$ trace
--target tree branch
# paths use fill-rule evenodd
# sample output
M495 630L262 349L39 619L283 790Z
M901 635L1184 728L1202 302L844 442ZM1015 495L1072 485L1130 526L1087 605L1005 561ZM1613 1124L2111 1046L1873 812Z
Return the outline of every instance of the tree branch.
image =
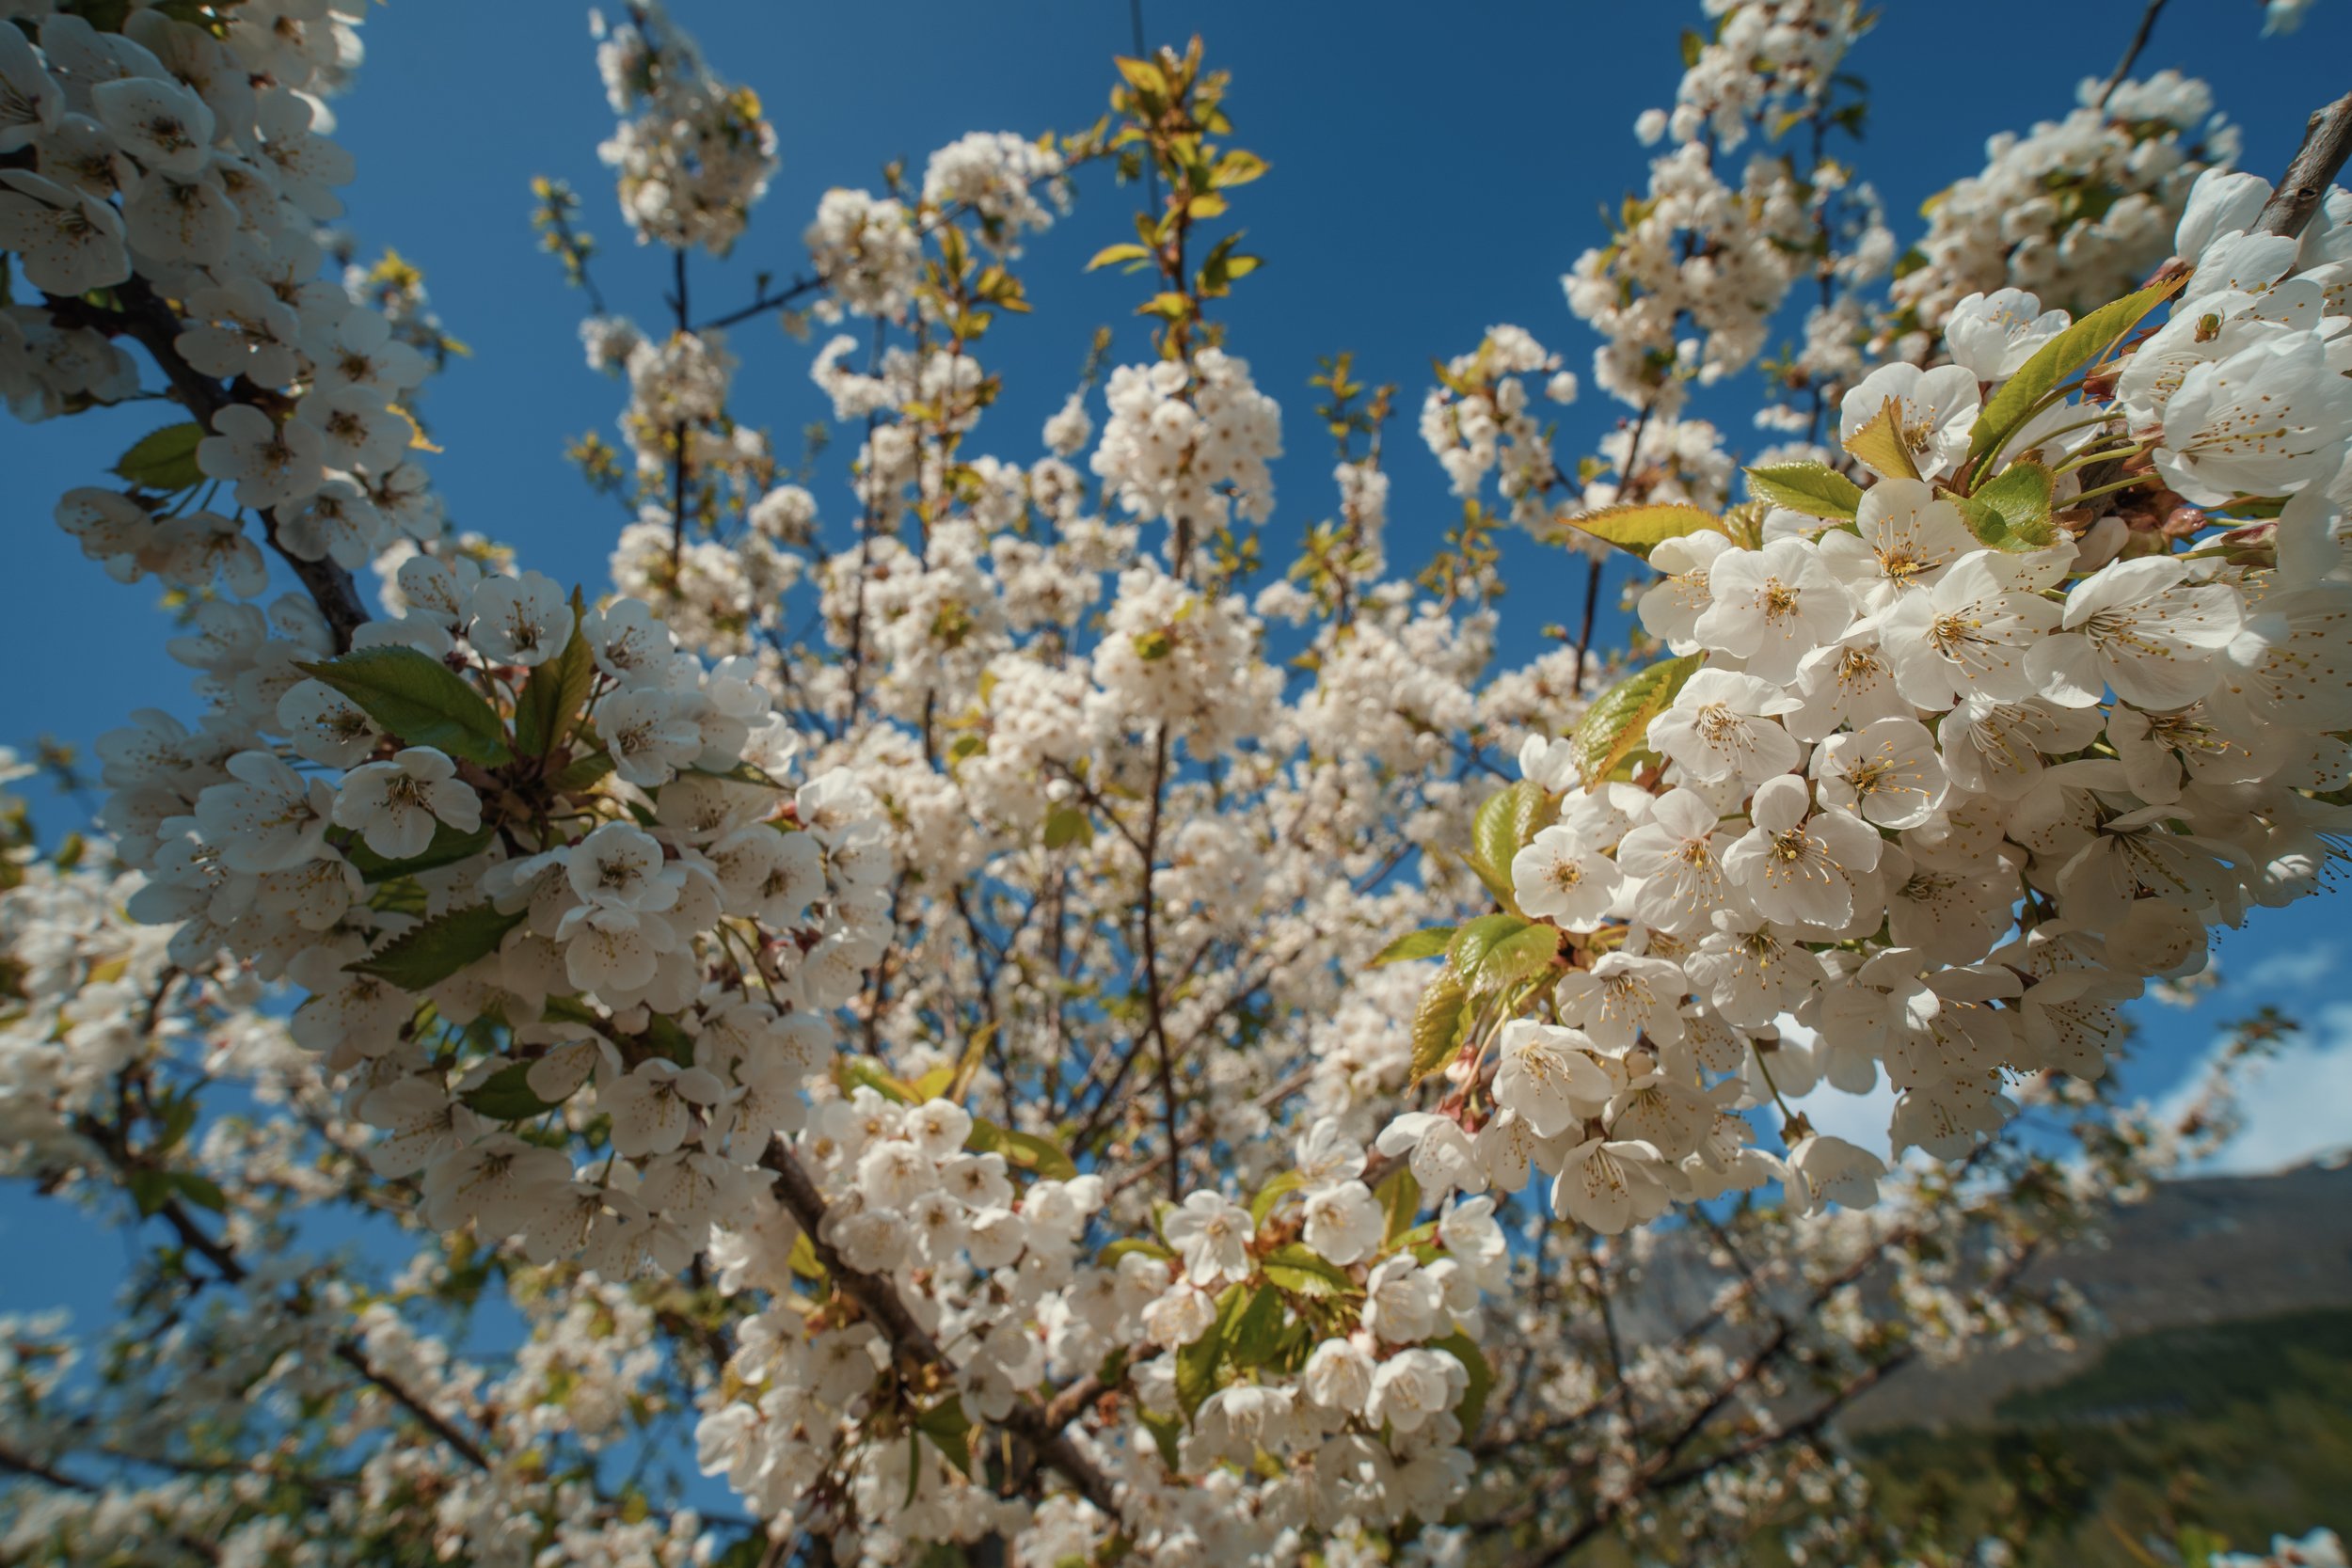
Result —
M952 1375L958 1370L931 1334L916 1320L889 1279L850 1267L823 1233L828 1208L821 1195L787 1146L780 1139L771 1142L761 1163L773 1176L773 1191L806 1234L817 1258L837 1288L855 1302L899 1354ZM1078 1447L1064 1429L1103 1388L1091 1378L1080 1381L1043 1408L1027 1400L1018 1400L998 1425L1030 1444L1043 1463L1060 1472L1084 1497L1115 1520L1120 1513L1113 1482Z
M2313 112L2308 119L2304 138L2288 169L2256 220L2255 230L2291 237L2298 236L2318 210L2328 187L2352 151L2352 94L2347 94Z
M2150 0L2124 54L2092 103L2093 107L2103 109L2113 91L2126 79L2132 67L2151 38L2153 26L2167 0Z

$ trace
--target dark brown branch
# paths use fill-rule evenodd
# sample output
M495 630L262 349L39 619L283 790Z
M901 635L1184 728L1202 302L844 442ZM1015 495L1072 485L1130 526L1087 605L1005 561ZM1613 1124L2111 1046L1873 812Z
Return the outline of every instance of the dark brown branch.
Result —
M2104 108L2111 94L2127 77L2133 66L2151 38L2155 22L2168 0L2150 0L2122 56L2092 103L2093 107Z
M931 1334L915 1319L889 1279L856 1270L846 1262L823 1233L828 1211L821 1194L787 1146L781 1140L771 1143L761 1163L773 1176L773 1192L801 1226L817 1258L837 1288L857 1305L899 1354L919 1364L951 1373L957 1369ZM1065 1430L1080 1410L1102 1391L1100 1385L1087 1378L1041 1408L1028 1400L1019 1400L998 1424L1027 1443L1044 1464L1060 1472L1085 1498L1115 1519L1120 1513L1113 1482L1079 1448Z
M2328 187L2352 152L2352 94L2347 94L2313 112L2308 119L2304 139L2285 174L2256 220L2255 230L2291 237L2298 236L2320 207Z
M183 325L175 311L141 278L134 277L117 289L124 309L110 323L147 349L199 425L210 433L215 414L241 400L221 383L196 371L179 353L175 343ZM330 559L305 562L286 550L278 534L275 512L262 514L267 541L285 562L319 609L339 651L348 650L355 628L371 619L351 574Z
M414 1417L421 1425L477 1468L490 1469L490 1460L481 1446L396 1379L373 1367L357 1338L346 1335L334 1341L333 1352L337 1358ZM177 1198L167 1198L157 1212L188 1248L203 1257L227 1283L241 1285L248 1278L247 1271L230 1247L199 1227Z
M58 1490L92 1497L101 1495L103 1488L73 1477L42 1461L0 1445L0 1470L28 1477ZM191 1553L208 1561L220 1561L219 1548L215 1544L174 1530L167 1530L168 1537Z
M1595 629L1604 562L1600 556L1590 558L1580 629L1575 648L1575 664L1572 695L1581 698L1588 656Z

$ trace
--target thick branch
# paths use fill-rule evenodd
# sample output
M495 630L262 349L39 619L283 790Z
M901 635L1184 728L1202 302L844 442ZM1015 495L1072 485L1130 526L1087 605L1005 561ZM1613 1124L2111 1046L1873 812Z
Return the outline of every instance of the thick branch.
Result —
M2299 235L2319 208L2328 187L2352 152L2352 94L2348 94L2313 112L2308 119L2304 139L2285 174L2256 220L2256 230L2292 237Z

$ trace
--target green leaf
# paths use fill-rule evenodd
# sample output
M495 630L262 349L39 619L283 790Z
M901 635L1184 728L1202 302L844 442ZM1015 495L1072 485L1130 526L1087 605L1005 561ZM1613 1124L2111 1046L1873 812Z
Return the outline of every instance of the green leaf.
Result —
M1084 808L1068 804L1056 806L1048 812L1044 824L1043 842L1047 849L1057 849L1075 844L1085 847L1093 844L1094 832L1089 815Z
M1152 1437L1168 1470L1174 1473L1180 1469L1180 1440L1183 1428L1183 1418L1173 1416L1161 1416L1138 1408L1137 1418Z
M162 427L142 437L119 459L111 471L141 488L176 493L202 483L205 477L196 460L196 447L207 436L203 428L193 421Z
M1013 1130L1005 1130L1005 1158L1009 1164L1029 1171L1042 1179L1068 1181L1075 1179L1079 1173L1072 1158L1053 1142L1041 1136Z
M165 1095L158 1103L161 1114L160 1123L151 1152L161 1154L179 1145L193 1128L199 1117L199 1106L193 1092Z
M1274 1289L1257 1288L1248 1291L1227 1337L1226 1361L1238 1368L1261 1366L1278 1351L1284 1322L1284 1307L1279 1293Z
M1855 518L1863 491L1850 478L1824 465L1802 462L1746 468L1752 493L1759 499L1807 515L1825 519L1849 520Z
M434 747L449 754L490 767L513 761L498 714L469 684L440 662L408 646L386 645L359 649L327 661L296 665L351 699L382 726L408 745Z
M1475 976L1489 949L1529 928L1530 923L1519 915L1499 912L1476 917L1458 927L1448 951L1452 972L1466 982Z
M1411 1068L1411 1081L1416 1082L1445 1065L1457 1050L1468 993L1461 976L1449 969L1432 981L1422 993L1412 1022L1411 1034L1414 1048Z
M1531 794L1540 800L1540 787L1523 779L1497 792L1482 803L1473 818L1471 837L1474 855L1507 882L1512 861L1531 834L1535 813L1531 809Z
M421 993L497 951L506 934L526 920L527 910L505 914L487 902L455 911L419 925L367 958L345 966L348 971L378 976L405 990Z
M1262 1271L1269 1282L1295 1294L1321 1298L1343 1296L1357 1288L1346 1271L1299 1243L1291 1243L1272 1250L1262 1261Z
M1051 1141L1036 1135L1004 1128L983 1118L976 1117L966 1145L978 1152L996 1152L1009 1164L1044 1179L1065 1180L1073 1180L1079 1172L1071 1157ZM899 1085L911 1103L914 1098L909 1085Z
M1247 1287L1234 1283L1218 1296L1216 1319L1200 1338L1177 1350L1175 1383L1179 1404L1188 1421L1216 1388L1217 1371L1223 1360L1230 1332L1246 1304Z
M1421 1206L1422 1190L1409 1166L1401 1166L1377 1186L1375 1196L1381 1201L1387 1219L1384 1233L1384 1245L1391 1244L1412 1229Z
M133 1198L139 1217L150 1217L160 1211L172 1195L173 1188L168 1173L149 1168L135 1168L124 1173L124 1186Z
M514 1122L531 1119L555 1108L555 1102L545 1101L531 1088L528 1077L531 1063L515 1062L500 1069L475 1087L461 1094L460 1100L469 1109L491 1120Z
M175 1171L169 1177L170 1183L189 1201L215 1213L225 1213L228 1206L225 1192L212 1179L192 1171Z
M658 1053L683 1068L695 1065L695 1042L675 1021L666 1014L655 1013L650 1017L643 1037Z
M1426 1348L1444 1352L1453 1355L1463 1365L1468 1374L1466 1388L1456 1413L1465 1440L1474 1433L1495 1382L1493 1371L1477 1344L1458 1329L1447 1337L1425 1341Z
M1724 532L1723 525L1714 515L1699 508L1678 503L1636 503L1607 508L1564 520L1567 525L1646 561L1654 547L1667 540L1700 531Z
M1149 260L1152 253L1147 246L1133 242L1108 245L1097 252L1086 264L1085 270L1089 272L1123 261L1137 261Z
M1098 1266L1110 1267L1132 1252L1163 1260L1170 1259L1174 1256L1170 1250L1158 1243L1141 1238L1128 1237L1115 1240L1104 1246L1097 1257Z
M1213 182L1219 189L1251 182L1263 176L1271 166L1257 154L1241 149L1230 149L1218 158L1213 169Z
M1274 1177L1255 1195L1249 1205L1253 1227L1263 1227L1268 1215L1282 1197L1301 1186L1303 1178L1297 1170L1294 1169Z
M972 1476L972 1458L970 1437L972 1424L961 1405L959 1394L915 1415L913 1424L914 1429L930 1439L950 1464L968 1479Z
M405 860L394 861L376 855L356 835L342 851L369 883L375 883L458 863L482 852L496 839L496 830L488 827L468 833L437 820L432 840L425 851Z
M1874 417L1843 444L1844 449L1883 477L1915 479L1920 478L1914 456L1899 423L1900 402L1890 396Z
M516 703L515 726L516 747L525 755L545 756L564 741L581 713L597 674L592 652L578 630L585 610L581 591L576 586L571 596L572 632L561 654L533 669Z
M844 1090L860 1085L870 1087L884 1098L900 1104L915 1103L916 1099L912 1085L891 1075L870 1061L857 1057L836 1057L835 1075ZM967 1140L967 1146L980 1151L1002 1151L1003 1132L993 1124L976 1120L973 1132Z
M1502 939L1487 949L1470 981L1479 991L1504 991L1552 968L1560 951L1561 932L1551 925L1536 924Z
M1429 927L1404 934L1388 944L1370 962L1375 967L1395 962L1438 957L1446 951L1454 934L1454 927Z
M2036 405L2065 380L2093 363L2183 285L2185 277L2150 286L2090 312L2037 351L1985 404L1973 429L1969 453L1971 461L1999 451L2026 421Z
M1574 753L1587 789L1603 782L1625 757L1644 744L1650 722L1671 705L1677 694L1704 663L1703 654L1692 654L1660 661L1624 679L1590 705L1573 738Z
M613 762L608 752L596 751L576 758L548 777L548 787L558 793L577 793L589 788L613 770Z
M1957 506L1979 543L2002 551L2024 552L2047 547L2056 543L2059 532L2050 519L2054 478L2051 470L2038 463L2017 461L1968 497L1955 497Z

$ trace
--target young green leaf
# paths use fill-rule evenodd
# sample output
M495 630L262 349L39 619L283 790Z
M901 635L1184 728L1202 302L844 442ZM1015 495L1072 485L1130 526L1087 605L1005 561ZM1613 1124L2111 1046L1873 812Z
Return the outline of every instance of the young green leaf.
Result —
M1232 1365L1241 1369L1262 1365L1278 1350L1284 1319L1284 1307L1277 1290L1258 1288L1249 1290L1227 1337L1226 1360Z
M532 1088L528 1078L530 1063L515 1062L498 1069L477 1086L461 1094L461 1101L469 1109L488 1119L512 1122L531 1119L554 1108L554 1103L541 1099Z
M1426 1341L1427 1347L1454 1355L1464 1367L1468 1375L1466 1389L1455 1413L1466 1440L1474 1433L1495 1382L1493 1371L1477 1344L1458 1329L1447 1337Z
M1421 1206L1422 1190L1418 1180L1407 1166L1399 1168L1378 1185L1374 1196L1382 1203L1387 1219L1384 1230L1384 1245L1392 1245L1403 1236L1412 1229Z
M2182 277L2152 285L2090 312L2037 351L1985 404L1971 433L1970 461L1998 451L2026 421L2037 404L2070 376L2090 365L2174 293L2186 278Z
M197 446L207 436L203 428L193 421L161 427L137 440L114 465L113 473L144 489L167 492L184 491L203 483L205 477L195 457Z
M1505 991L1552 967L1560 950L1561 932L1551 925L1531 925L1497 942L1485 952L1470 980L1475 991Z
M1300 1186L1303 1180L1300 1172L1295 1169L1280 1174L1269 1180L1251 1200L1249 1206L1253 1226L1263 1226L1280 1198Z
M2014 462L1972 495L1954 499L1978 543L2002 551L2024 552L2046 547L2058 542L2058 531L2051 520L2052 471L2039 463Z
M1423 991L1410 1026L1413 1044L1411 1080L1416 1082L1443 1066L1459 1048L1459 1034L1468 995L1462 977L1450 969L1434 979Z
M528 911L504 913L489 903L471 905L427 921L405 932L369 957L346 966L351 972L377 976L409 991L421 993L497 951L505 935L525 920Z
M406 860L391 861L375 854L356 835L342 850L368 883L375 883L458 863L486 849L496 837L496 829L486 827L472 832L464 832L437 820L432 840L424 851Z
M1100 1266L1108 1267L1131 1252L1165 1260L1173 1257L1167 1247L1148 1239L1129 1237L1115 1240L1105 1245L1098 1256L1097 1261Z
M1248 1288L1240 1283L1229 1286L1218 1297L1216 1320L1200 1338L1178 1349L1175 1372L1177 1399L1187 1421L1216 1388L1217 1372L1222 1363L1230 1335L1247 1303Z
M1903 434L1899 418L1900 404L1890 397L1876 415L1844 443L1844 449L1883 477L1915 479L1920 478L1913 452Z
M1494 946L1518 935L1528 927L1529 922L1520 916L1505 912L1497 912L1473 918L1458 927L1448 950L1451 972L1467 980L1475 974L1486 955Z
M1130 242L1111 245L1099 251L1087 262L1085 270L1089 271L1124 261L1139 261L1149 260L1152 254L1151 250L1143 245Z
M1524 842L1520 830L1531 821L1533 814L1526 810L1528 795L1540 794L1539 787L1523 779L1503 788L1483 802L1473 817L1471 838L1474 853L1486 866L1507 880L1512 861Z
M961 1405L960 1395L952 1395L941 1402L918 1413L913 1422L914 1429L930 1439L947 1461L968 1479L972 1475L971 1423Z
M600 750L575 758L548 778L548 787L558 793L576 793L588 789L613 770L613 762L608 752Z
M571 601L573 631L562 653L533 669L517 699L515 716L516 747L525 755L544 756L561 745L580 715L597 674L591 649L578 629L585 610L581 592L576 587Z
M1704 655L1692 654L1660 661L1624 679L1591 705L1572 739L1581 776L1588 789L1603 782L1624 758L1644 744L1650 722L1671 705L1677 694L1704 663Z
M1356 1288L1348 1273L1299 1243L1288 1243L1270 1251L1262 1261L1262 1272L1269 1282L1295 1294L1320 1298L1344 1295Z
M407 745L435 747L448 754L491 767L513 761L498 714L469 684L440 662L411 647L381 645L356 650L327 661L296 665L349 698L381 725Z
M1057 849L1075 844L1083 847L1093 844L1094 832L1089 816L1084 808L1071 805L1058 805L1049 810L1044 822L1043 842L1047 849Z
M1562 520L1569 526L1646 561L1654 547L1667 540L1700 531L1724 532L1723 525L1713 515L1696 507L1677 503L1625 504Z
M1455 927L1428 927L1404 934L1387 944L1370 962L1375 967L1391 963L1438 957L1446 952L1455 933Z
M1825 465L1803 462L1746 468L1752 492L1759 499L1810 516L1836 520L1851 520L1856 516L1863 491L1852 480Z

